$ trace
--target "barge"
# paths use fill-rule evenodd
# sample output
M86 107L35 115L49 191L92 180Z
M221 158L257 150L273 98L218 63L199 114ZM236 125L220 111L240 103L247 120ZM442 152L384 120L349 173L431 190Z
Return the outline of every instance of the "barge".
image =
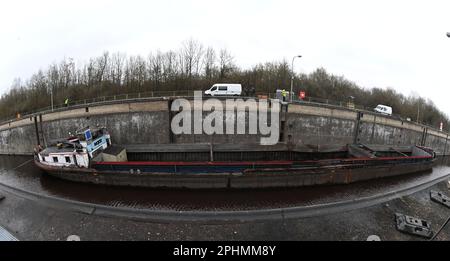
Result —
M213 145L219 147L214 150L212 144L164 145L147 145L123 147L112 145L111 137L105 127L93 130L86 128L68 138L56 141L46 148L38 148L35 157L35 164L50 175L72 181L108 185L147 187L192 188L250 188L295 187L331 184L347 184L360 181L425 171L430 170L435 160L435 154L432 149L419 146L372 146L360 144L349 144L334 150L305 152L288 146L264 146L260 149L245 146L237 147Z

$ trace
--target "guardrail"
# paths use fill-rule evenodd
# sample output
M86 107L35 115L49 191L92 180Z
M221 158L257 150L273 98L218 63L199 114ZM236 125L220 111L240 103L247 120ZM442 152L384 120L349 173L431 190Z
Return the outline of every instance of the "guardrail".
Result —
M69 100L68 107L64 104L57 104L52 107L50 106L39 109L33 112L24 112L20 113L20 117L16 117L7 119L0 120L0 124L2 124L25 118L31 117L39 114L43 114L67 109L76 107L85 106L89 106L96 105L107 102L123 101L141 99L157 98L170 97L194 97L194 91L154 91L152 92L147 92L131 93L121 94L109 96L101 96L96 98L92 98L72 101Z
M303 103L307 102L308 103L325 104L339 107L344 108L362 111L373 113L375 113L372 107L366 107L362 105L356 104L350 101L345 102L332 100L328 99L318 98L312 97L308 97L302 100L301 100L296 97L293 100L294 103ZM385 115L385 116L404 121L408 121L407 120L398 114L393 113L391 116ZM414 122L420 125L427 126L425 125L426 124Z
M109 96L102 96L95 98L86 99L71 101L69 101L68 106L61 104L54 105L52 110L51 105L33 112L27 112L21 113L20 117L5 119L0 121L0 125L22 119L32 117L36 115L58 111L84 106L98 105L103 103L124 101L146 99L151 99L153 98L158 99L166 97L168 98L181 97L194 97L194 90L187 90L185 91L156 91L132 93L121 94ZM355 104L349 101L346 102L320 98L311 97L307 97L304 99L300 99L294 95L292 103L300 103L323 104L335 106L343 108L359 110L369 112L373 112L373 108L365 107L361 105ZM246 98L270 98L272 99L277 98L275 93L266 93L260 92L251 97ZM391 117L405 121L400 115L394 114ZM427 126L421 123L420 122L419 125ZM240 96L244 98L246 97Z

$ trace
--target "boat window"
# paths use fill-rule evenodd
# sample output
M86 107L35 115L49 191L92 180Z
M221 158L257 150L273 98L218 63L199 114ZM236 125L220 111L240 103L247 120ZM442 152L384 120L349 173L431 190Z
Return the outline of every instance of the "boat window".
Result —
M70 157L68 156L65 157L66 163L71 163Z
M57 157L53 157L53 162L58 162L58 158Z

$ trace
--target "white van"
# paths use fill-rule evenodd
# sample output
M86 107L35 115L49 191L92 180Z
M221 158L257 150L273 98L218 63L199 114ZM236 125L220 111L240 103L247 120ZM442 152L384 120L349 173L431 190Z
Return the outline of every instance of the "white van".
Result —
M374 111L382 114L388 115L392 115L392 108L390 106L382 105L378 105L375 109L374 107Z
M242 87L241 84L232 84L223 83L219 84L214 84L210 89L205 91L204 93L205 95L216 96L221 96L219 95L228 96L237 96L241 95L242 91Z

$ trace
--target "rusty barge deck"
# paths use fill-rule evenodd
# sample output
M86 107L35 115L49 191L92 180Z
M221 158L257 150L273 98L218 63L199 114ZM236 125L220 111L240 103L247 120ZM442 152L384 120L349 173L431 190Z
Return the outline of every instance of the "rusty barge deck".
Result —
M223 149L213 153L193 147L175 151L167 149L157 151L153 150L127 152L130 161L122 162L101 161L92 163L90 168L62 167L55 167L36 162L39 167L53 176L73 181L109 185L148 187L203 188L250 188L295 187L331 184L346 184L359 181L425 171L431 169L435 158L434 152L430 149L416 146L395 147L371 147L363 145L349 145L343 148L336 150L309 152L300 151L293 149L288 150L267 148L263 151L252 151L251 148L245 149ZM192 155L189 160L179 161L185 155ZM202 160L209 156L219 160Z

